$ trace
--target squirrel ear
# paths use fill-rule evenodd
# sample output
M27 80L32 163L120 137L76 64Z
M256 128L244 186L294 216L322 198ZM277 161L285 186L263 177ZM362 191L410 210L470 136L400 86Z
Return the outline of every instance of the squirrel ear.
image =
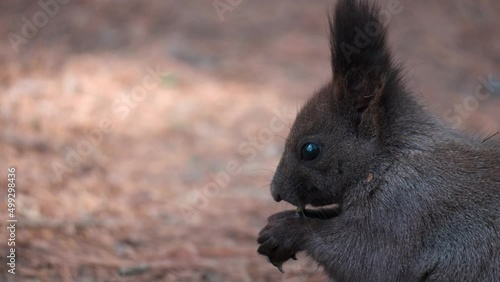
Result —
M331 60L333 75L333 80L339 91L339 99L348 101L349 105L359 112L366 110L374 97L382 93L391 69L391 59L389 51L386 45L386 29L379 19L379 9L363 0L339 0L334 13L334 20L329 16L330 34Z

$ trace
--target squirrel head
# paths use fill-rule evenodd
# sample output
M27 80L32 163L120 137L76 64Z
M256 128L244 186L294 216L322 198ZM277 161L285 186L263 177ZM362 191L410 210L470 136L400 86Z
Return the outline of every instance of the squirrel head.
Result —
M308 101L298 114L286 142L284 151L271 184L271 194L276 201L284 200L299 207L307 205L322 206L341 202L345 192L359 182L367 178L370 162L378 151L391 144L397 147L395 135L404 134L400 123L412 118L415 104L405 90L402 82L399 68L393 63L386 41L386 26L380 21L378 8L363 1L341 0L336 6L333 19L329 16L332 79Z

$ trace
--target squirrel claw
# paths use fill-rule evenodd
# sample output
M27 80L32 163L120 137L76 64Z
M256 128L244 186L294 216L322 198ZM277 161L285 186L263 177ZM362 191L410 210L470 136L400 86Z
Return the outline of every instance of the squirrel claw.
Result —
M284 273L282 266L283 265L282 261L281 263L272 262L270 258L267 255L266 258L267 262L273 264L276 268L277 266L278 270L282 273Z
M281 264L277 266L278 270L282 273L284 273L282 266L282 262Z

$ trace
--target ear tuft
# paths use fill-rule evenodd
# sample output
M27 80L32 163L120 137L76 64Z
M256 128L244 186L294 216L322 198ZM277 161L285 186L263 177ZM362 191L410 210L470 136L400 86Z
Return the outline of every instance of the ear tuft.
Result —
M334 11L334 20L329 16L330 30L330 36L332 67L335 82L348 93L355 96L355 106L358 111L362 111L367 108L372 96L376 96L378 92L383 91L383 87L388 74L391 69L391 59L389 51L386 45L386 29L379 19L379 9L375 6L363 0L339 0Z
M389 66L390 62L390 57L389 52L386 46L386 35L387 31L385 27L379 20L379 9L374 5L370 5L367 1L359 0L340 0L336 7L333 21L329 17L330 29L330 35L332 58L332 66L335 74L346 74L354 68L377 66Z

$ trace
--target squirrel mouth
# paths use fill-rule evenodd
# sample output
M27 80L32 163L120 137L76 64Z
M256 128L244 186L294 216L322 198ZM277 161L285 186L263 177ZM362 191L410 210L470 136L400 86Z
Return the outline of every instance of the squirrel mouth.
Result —
M341 209L339 205L340 204L331 204L327 205L316 207L310 205L304 206L299 206L296 211L299 215L304 216L308 218L312 218L325 220L333 218L337 216L341 213Z

